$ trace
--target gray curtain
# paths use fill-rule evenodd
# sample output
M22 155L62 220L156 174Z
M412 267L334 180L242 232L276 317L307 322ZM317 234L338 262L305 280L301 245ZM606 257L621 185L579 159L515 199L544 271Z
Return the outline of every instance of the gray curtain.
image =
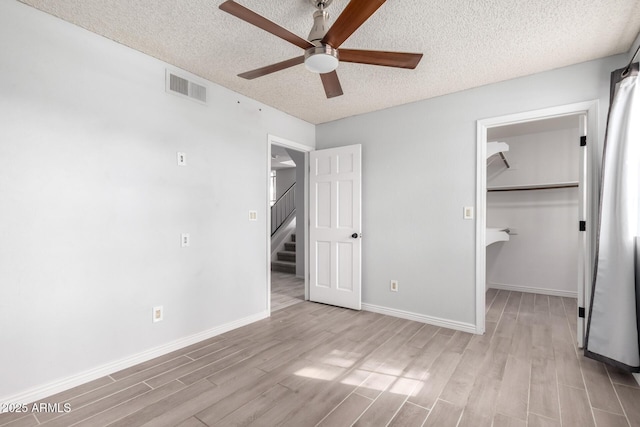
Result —
M589 318L585 343L585 356L634 372L640 372L640 266L638 260L638 244L640 232L640 85L638 81L638 62L629 69L616 70L612 75L612 89L603 160L600 207L600 219L597 238L594 279Z

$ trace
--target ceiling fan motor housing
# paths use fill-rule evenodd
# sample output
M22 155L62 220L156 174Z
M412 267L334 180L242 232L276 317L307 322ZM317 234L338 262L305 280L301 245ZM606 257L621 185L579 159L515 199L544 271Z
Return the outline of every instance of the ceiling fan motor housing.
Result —
M330 27L328 23L329 18L329 14L324 9L320 9L315 11L313 15L314 23L312 28L307 38L307 40L314 44L319 45L320 40L324 37Z

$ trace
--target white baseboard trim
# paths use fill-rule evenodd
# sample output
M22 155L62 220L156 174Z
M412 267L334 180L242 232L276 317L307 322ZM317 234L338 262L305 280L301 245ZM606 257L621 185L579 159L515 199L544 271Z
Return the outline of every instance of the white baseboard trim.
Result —
M60 380L38 386L16 394L0 398L0 403L26 404L43 399L47 397L135 365L169 353L210 338L269 317L269 311L263 311L256 314L224 324L202 332L194 334L142 352L71 376Z
M362 303L361 306L362 310L368 311L391 316L415 321L432 325L461 331L476 334L476 326L472 324L434 317L411 312L384 307L371 304Z
M564 297L573 298L577 298L577 292L550 289L530 287L523 286L517 285L501 284L497 283L488 283L488 287L491 288L500 290L515 291L530 293L540 294L544 295Z
M638 373L633 373L634 376L639 385L640 385L640 374Z

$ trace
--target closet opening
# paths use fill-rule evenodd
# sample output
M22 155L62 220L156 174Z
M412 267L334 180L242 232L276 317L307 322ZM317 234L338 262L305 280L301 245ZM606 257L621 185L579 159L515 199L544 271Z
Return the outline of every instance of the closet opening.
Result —
M590 268L590 233L581 230L591 219L591 171L589 165L591 157L587 148L588 135L595 135L595 104L585 103L555 109L555 113L548 110L486 120L478 122L478 152L483 156L482 163L478 158L477 243L477 299L483 303L477 306L478 324L484 333L484 311L486 302L501 292L511 291L522 303L530 305L533 320L534 302L564 308L568 314L575 310L575 337L581 347L584 330L584 319L578 316L579 307L585 307L585 297Z
M496 235L494 239L487 239L486 254L486 289L505 290L572 298L577 300L578 272L580 201L579 182L581 155L580 138L583 132L580 127L582 115L568 115L552 118L491 128L487 132L488 144L504 144L503 150L487 159L486 222L489 236Z

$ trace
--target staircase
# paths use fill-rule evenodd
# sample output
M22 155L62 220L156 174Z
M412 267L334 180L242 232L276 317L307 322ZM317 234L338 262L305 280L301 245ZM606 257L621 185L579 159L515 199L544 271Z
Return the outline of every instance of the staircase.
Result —
M294 232L290 236L292 241L284 243L284 251L277 252L277 260L271 262L271 271L277 271L286 273L295 274L296 272L296 236Z

